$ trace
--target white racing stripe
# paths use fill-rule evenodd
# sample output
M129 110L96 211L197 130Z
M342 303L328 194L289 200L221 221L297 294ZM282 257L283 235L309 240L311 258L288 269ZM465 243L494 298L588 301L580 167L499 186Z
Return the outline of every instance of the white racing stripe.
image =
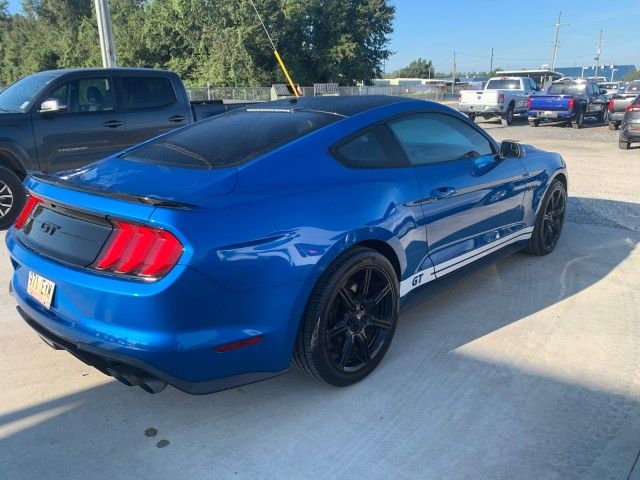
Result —
M438 278L440 278L450 273L513 243L531 238L533 227L527 227L507 236L503 237L483 246L441 263L418 272L400 283L400 296L404 296L412 290L418 287L436 279L436 273Z

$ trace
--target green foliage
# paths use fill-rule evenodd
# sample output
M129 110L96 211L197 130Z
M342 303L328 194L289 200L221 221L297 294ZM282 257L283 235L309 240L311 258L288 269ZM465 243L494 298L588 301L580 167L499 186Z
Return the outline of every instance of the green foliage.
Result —
M395 78L434 78L434 68L431 60L419 58L412 61L406 66L392 73L391 76Z
M639 80L640 78L640 71L634 71L636 72L631 72L624 76L623 79L625 81Z
M124 66L144 66L169 69L178 72L189 84L228 86L266 85L286 81L275 60L272 48L248 0L110 0L118 64ZM388 46L395 10L388 0L256 0L256 4L278 49L295 81L307 85L317 82L336 82L350 85L360 81L367 82L381 74L381 64L390 54ZM11 15L6 12L6 0L0 0L0 83L9 83L22 76L44 69L101 65L97 26L92 0L23 0L23 13Z

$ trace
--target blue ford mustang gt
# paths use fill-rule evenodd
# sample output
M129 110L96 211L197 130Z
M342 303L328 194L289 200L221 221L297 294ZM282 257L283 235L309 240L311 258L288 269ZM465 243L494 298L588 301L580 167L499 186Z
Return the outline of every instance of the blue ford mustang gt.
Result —
M22 317L50 346L67 351L121 382L156 393L169 384L189 393L207 393L271 377L287 370L292 363L313 377L337 386L348 386L366 377L381 361L393 337L400 309L431 295L502 256L520 250L541 256L553 251L563 228L568 174L561 156L509 141L499 144L465 117L444 105L389 96L314 98L273 102L232 112L177 130L81 169L26 179L29 201L6 237L14 272L10 287Z

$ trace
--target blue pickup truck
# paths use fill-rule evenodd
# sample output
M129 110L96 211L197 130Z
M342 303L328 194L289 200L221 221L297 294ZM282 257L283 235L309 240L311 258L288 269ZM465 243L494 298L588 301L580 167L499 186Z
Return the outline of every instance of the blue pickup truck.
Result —
M70 69L39 72L21 79L0 93L0 230L13 224L26 198L22 183L28 171L54 172L82 166L168 131L243 105L239 104L225 104L220 101L190 102L183 84L176 73L151 69L116 68L112 69Z
M568 123L575 128L582 128L584 121L586 117L593 117L602 123L606 120L608 101L606 92L601 91L596 82L590 79L572 78L563 78L552 83L548 88L545 95L532 96L527 99L527 113L529 125L536 128L544 121Z

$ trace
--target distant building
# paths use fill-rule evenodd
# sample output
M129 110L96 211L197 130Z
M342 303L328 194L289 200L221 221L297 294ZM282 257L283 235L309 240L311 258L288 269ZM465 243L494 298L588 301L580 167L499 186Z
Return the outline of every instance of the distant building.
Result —
M611 65L607 65L598 67L597 76L600 77L605 77L609 81L618 81L628 74L637 71L635 65L613 65L613 69ZM591 66L586 66L584 67L569 67L555 68L555 70L564 76L575 77L582 77L587 78L596 76L595 67Z

